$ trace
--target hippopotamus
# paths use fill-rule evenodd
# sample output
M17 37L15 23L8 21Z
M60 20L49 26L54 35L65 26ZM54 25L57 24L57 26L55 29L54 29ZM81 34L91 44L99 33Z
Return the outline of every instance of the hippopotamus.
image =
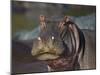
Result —
M47 62L48 66L52 68L55 71L60 70L58 71L63 70L72 70L78 67L79 67L79 63L78 64L79 56L79 55L82 50L82 56L84 55L85 45L85 39L84 35L80 29L79 29L75 23L71 22L67 16L61 21L59 23L55 22L51 22L48 18L48 21L45 16L41 15L40 18L40 31L41 31L39 36L38 36L36 41L34 45L33 43L32 53L33 57L37 58L39 60L43 60ZM76 66L77 64L78 66Z
M69 16L65 16L65 17L58 21L52 20L53 19L48 19L46 16L42 15L40 15L40 23L39 28L40 26L40 32L37 38L34 39L29 41L30 40L24 41L20 41L22 42L17 41L17 44L15 40L13 43L13 44L16 43L15 46L12 46L13 50L17 50L15 51L13 51L12 55L16 57L12 59L15 62L11 62L15 65L12 65L12 72L15 73L20 73L35 72L47 72L60 71L64 71L75 70L84 69L95 68L95 57L94 55L94 60L93 67L87 67L89 68L84 67L83 60L84 62L84 57L87 57L85 55L87 48L85 46L89 44L86 42L88 38L88 37L86 33L88 32L83 32L70 18ZM46 69L43 70L41 67L41 69L37 69L37 71L35 69L36 66L40 68L39 64L36 65L37 62L39 62L45 65L40 66ZM29 65L31 67L27 67L29 68L28 70L26 66L25 68L25 65ZM18 50L21 50L22 48L22 52L19 52ZM22 67L21 71L18 70L21 68L22 65ZM19 49L15 49L16 46ZM22 70L23 68L23 66L25 70ZM19 57L18 55L19 53L20 55ZM14 55L17 55L17 58L16 56ZM20 65L19 67L17 66ZM17 52L17 54L15 53ZM94 42L93 43L94 45ZM94 48L95 50L95 47Z

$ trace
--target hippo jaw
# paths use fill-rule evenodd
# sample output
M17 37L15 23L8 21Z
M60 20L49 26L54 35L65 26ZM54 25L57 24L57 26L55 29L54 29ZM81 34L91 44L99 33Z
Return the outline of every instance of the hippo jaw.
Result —
M56 55L48 53L44 53L44 54L38 56L37 59L42 60L49 60L56 59L60 56L58 55Z
M33 46L31 54L32 53L33 57L35 57L36 59L38 59L38 60L52 60L52 59L56 59L60 57L60 55L63 53L64 50L64 47L60 47L61 45L57 45L60 44L57 42L57 43L56 42L54 44L52 40L49 40L49 41L48 40L46 44L44 42L41 42L40 40L37 40L37 42L35 42L35 44ZM62 43L60 42L60 43Z
M49 60L58 58L60 55L61 54L56 54L58 53L51 51L53 52L47 51L48 52L44 51L39 51L41 52L37 52L37 54L33 54L35 53L31 54L34 55L32 56L39 60ZM34 52L34 51L33 50L33 52Z
M50 50L52 49L47 50L43 49L45 50L37 50L36 54L33 49L32 52L33 57L34 57L39 60L48 60L57 59L59 56L60 58L60 56L63 52L64 51L61 52L60 50L59 54L56 50Z

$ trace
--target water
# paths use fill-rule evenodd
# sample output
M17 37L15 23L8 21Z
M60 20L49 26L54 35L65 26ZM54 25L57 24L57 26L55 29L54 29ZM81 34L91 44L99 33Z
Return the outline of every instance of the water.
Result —
M71 16L73 17L71 17L78 26L80 29L84 29L95 30L96 20L96 15L94 14L89 14L91 15L77 17ZM13 38L13 39L22 40L29 40L33 39L37 37L40 31L39 27L38 27L33 30L29 31L25 30L18 32L16 32Z
M16 32L13 38L13 39L22 40L26 40L33 39L37 37L40 31L39 27L35 28L34 30L30 31L25 30L20 32Z
M92 15L78 17L73 17L75 22L78 26L78 27L82 29L86 29L95 30L96 20L96 15L94 14L90 14Z

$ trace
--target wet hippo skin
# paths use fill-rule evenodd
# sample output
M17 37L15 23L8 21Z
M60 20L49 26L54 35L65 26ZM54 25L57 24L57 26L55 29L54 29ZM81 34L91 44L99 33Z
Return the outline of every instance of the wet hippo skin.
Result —
M34 61L34 60L30 53L31 53L31 46L30 48L31 44L29 47L29 42L25 41L23 42L17 41L16 43L13 39L12 46L12 64L11 62L12 69L12 73L29 73L33 72L31 73L36 72L34 73L39 72L45 72L49 71L47 69L47 64L46 64L43 62L38 62ZM81 69L95 69L96 67L96 52L95 47L96 49L95 42L95 31L87 30L82 30L85 36L86 40L86 48L83 62L80 62ZM93 60L88 60L91 58Z
M63 20L58 24L58 21L54 21L46 20L45 16L41 15L40 16L40 33L37 38L30 40L12 40L12 73L25 73L36 72L61 71L77 70L82 69L91 69L95 68L95 35L95 31L87 30L83 30L79 29L75 23L74 22L70 22L70 20L69 18L65 16ZM92 59L92 61L88 59L91 57L91 53L93 55L91 59ZM48 68L49 66L50 68L50 69ZM90 38L91 36L91 40ZM92 52L93 50L94 52Z

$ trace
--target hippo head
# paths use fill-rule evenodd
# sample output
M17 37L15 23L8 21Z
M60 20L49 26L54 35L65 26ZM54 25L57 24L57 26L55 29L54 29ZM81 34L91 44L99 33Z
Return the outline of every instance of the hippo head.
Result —
M51 20L46 18L45 16L41 15L40 18L40 34L39 35L35 40L33 44L33 47L31 52L33 56L34 57L40 60L49 60L56 59L60 57L65 54L68 54L68 50L67 46L65 46L63 41L60 35L62 27L61 25L61 21L59 24L59 21L57 21Z

